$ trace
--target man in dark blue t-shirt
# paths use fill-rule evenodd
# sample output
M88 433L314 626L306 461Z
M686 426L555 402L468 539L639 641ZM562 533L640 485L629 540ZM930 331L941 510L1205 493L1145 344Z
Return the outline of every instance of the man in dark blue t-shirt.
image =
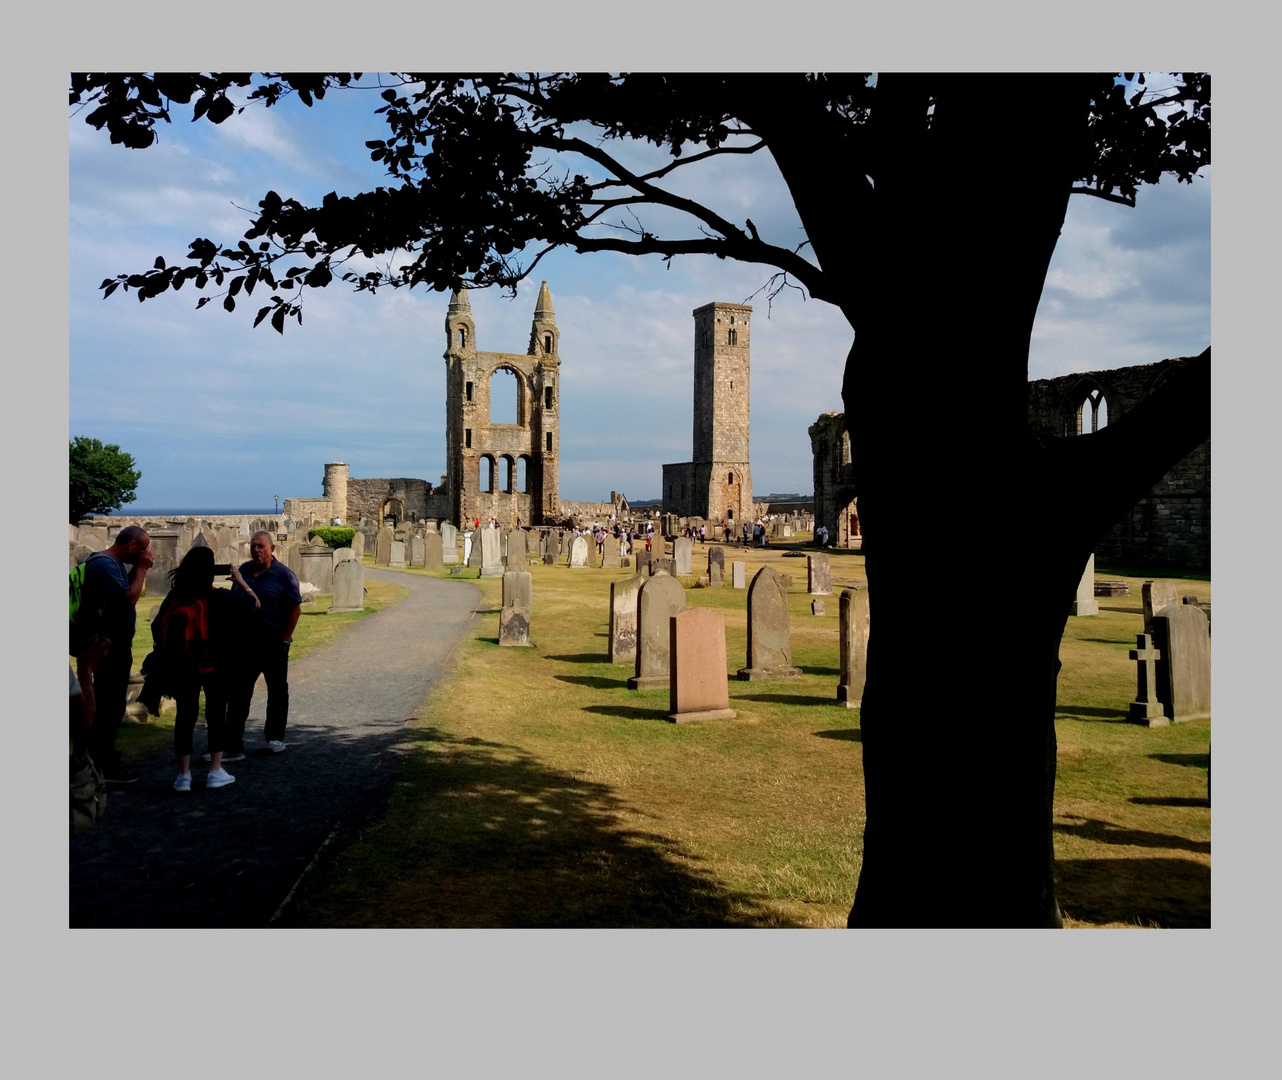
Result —
M284 735L287 723L289 700L287 669L290 644L300 614L301 594L295 573L274 557L274 544L269 533L262 531L253 534L250 543L250 560L240 565L240 572L260 601L260 606L248 624L246 635L237 651L229 697L224 762L244 757L244 733L255 685L260 675L264 677L267 689L265 736L268 748L275 753L285 751ZM238 595L242 590L234 585L231 592Z

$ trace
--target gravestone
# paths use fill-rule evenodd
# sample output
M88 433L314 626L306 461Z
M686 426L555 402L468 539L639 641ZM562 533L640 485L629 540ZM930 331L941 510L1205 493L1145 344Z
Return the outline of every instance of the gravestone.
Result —
M443 539L441 533L432 531L423 536L424 559L423 563L424 569L435 570L443 569L445 564L444 557Z
M149 532L151 540L149 549L154 561L152 567L146 571L145 578L146 596L154 598L162 598L168 594L170 587L169 573L178 566L181 557L178 548L179 535L176 530L157 529Z
M1179 603L1176 586L1173 581L1166 579L1152 579L1144 582L1142 586L1142 597L1144 624L1144 633L1152 635L1154 631L1153 621L1154 614L1168 606Z
M1158 699L1162 702L1166 716L1174 723L1210 716L1211 705L1210 682L1211 668L1210 641L1205 613L1193 605L1172 604L1154 614L1154 644L1161 655L1157 662L1156 679Z
M692 543L687 537L679 536L674 540L673 549L673 562L675 568L673 572L675 576L689 576L693 574L692 559Z
M638 597L638 626L637 649L634 676L626 681L629 688L646 690L670 686L670 618L686 608L686 596L681 584L669 575L661 574L645 580Z
M516 569L525 569L528 564L528 548L527 544L528 534L524 530L516 529L509 533L507 546L506 565L509 570Z
M826 614L826 609L824 600L820 598L815 598L811 604L812 615L821 616Z
M570 568L585 568L588 563L588 546L586 540L580 536L574 538L570 547L569 564Z
M620 561L618 542L612 537L607 536L604 546L601 561L601 567L615 569L619 567Z
M721 562L712 562L710 559L708 578L709 586L713 588L721 588L723 585L723 571Z
M426 564L426 555L424 537L416 533L410 535L408 543L408 563L411 568L424 568Z
M359 561L359 559L350 547L339 547L332 550L332 559L335 570L340 562L351 560Z
M393 530L389 527L383 527L377 534L375 544L375 556L374 561L376 566L388 566L390 562L391 550L391 545L394 539Z
M868 593L866 588L842 590L839 600L839 684L837 690L837 703L848 708L859 708L865 682L869 619Z
M405 549L405 542L401 540L392 540L390 544L388 568L406 568Z
M1099 612L1099 607L1094 594L1094 552L1088 558L1083 574L1078 585L1075 598L1073 602L1070 614L1074 616L1097 616Z
M1128 718L1130 722L1153 727L1169 726L1170 722L1158 697L1156 669L1160 654L1152 645L1152 635L1139 633L1136 637L1136 648L1129 651L1130 659L1137 661L1137 697L1129 706Z
M740 590L744 589L746 585L746 563L739 561L732 561L732 588Z
M669 720L679 723L718 719L732 719L737 715L729 706L724 615L706 608L691 608L670 617L670 675Z
M500 543L501 538L499 529L489 528L480 530L480 547L481 551L480 570L480 577L501 577L504 572L504 567L502 561ZM474 546L473 552L475 556L476 550Z
M504 572L502 576L502 607L520 606L528 612L532 611L532 576L529 571L524 570L514 571L510 570Z
M430 518L426 518L423 523L425 534L436 533L440 531L438 519Z
M800 677L801 671L792 665L787 589L781 576L767 565L757 572L749 589L747 598L748 622L747 665L736 673L741 681L787 679Z
M360 559L353 555L335 562L333 570L333 599L330 612L360 611L364 605L364 582L365 568ZM338 549L338 551L350 551L350 549Z
M659 572L665 573L671 576L675 576L674 567L675 560L671 558L662 558L657 560L651 559L652 574Z
M529 646L530 612L520 606L502 607L500 612L499 625L499 646Z
M482 529L476 528L466 535L464 544L465 558L465 564L470 568L480 569L482 557Z
M542 561L543 565L550 566L555 564L556 558L552 553L548 552L542 556Z
M333 572L334 564L332 551L324 544L299 545L300 572L296 574L300 582L307 582L316 586L321 593L331 593L333 588Z
M635 557L638 574L648 577L651 571L651 555L644 549L642 548L637 550Z
M358 530L354 533L350 547L358 558L362 557L365 553L366 545L366 536Z
M831 582L830 559L827 554L820 553L807 556L808 578L808 592L813 595L831 595Z
M442 557L445 565L456 565L460 562L457 547L457 528L451 522L445 521L440 524L440 531L442 542Z
M640 590L646 579L639 574L623 579L612 581L610 588L609 657L611 663L635 663L638 631L637 618L637 603Z
M708 550L707 558L708 562L708 574L711 579L713 567L715 566L719 572L718 577L724 576L724 550L720 547L713 547Z

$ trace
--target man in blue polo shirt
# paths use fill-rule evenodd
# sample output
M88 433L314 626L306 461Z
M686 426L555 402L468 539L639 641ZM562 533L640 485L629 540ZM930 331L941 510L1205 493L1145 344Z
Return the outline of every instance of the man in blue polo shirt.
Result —
M255 685L261 674L265 679L267 691L265 736L269 750L279 753L287 749L284 740L289 704L287 669L290 644L300 614L301 594L296 576L287 566L275 559L273 539L269 533L262 531L253 534L250 543L250 560L241 565L240 572L261 603L249 623L245 640L240 644L228 705L225 761L244 758L244 733ZM239 586L233 585L234 595L242 592Z

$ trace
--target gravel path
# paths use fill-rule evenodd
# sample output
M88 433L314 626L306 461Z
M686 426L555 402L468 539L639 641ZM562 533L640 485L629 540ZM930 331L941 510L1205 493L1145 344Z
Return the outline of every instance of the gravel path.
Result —
M286 907L293 888L322 849L376 815L386 804L399 762L404 721L415 716L434 681L449 668L453 651L469 627L482 595L474 585L367 568L368 576L408 587L410 597L356 623L332 642L290 665L291 702L285 754L271 754L261 738L266 689L260 679L246 730L246 760L228 765L238 782L215 792L204 789L207 763L193 764L193 791L184 795L171 790L177 770L170 747L132 765L144 774L136 784L111 788L107 813L100 825L70 840L70 927L265 927ZM195 736L197 753L204 751L202 727Z

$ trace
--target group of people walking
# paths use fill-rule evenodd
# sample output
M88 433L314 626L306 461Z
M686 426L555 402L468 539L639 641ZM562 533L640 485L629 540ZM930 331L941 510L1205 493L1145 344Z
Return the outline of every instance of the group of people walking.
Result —
M144 665L145 686L140 700L156 713L161 695L175 699L174 749L178 767L174 790L187 793L192 787L191 763L200 696L204 691L210 769L205 786L214 790L236 781L224 766L245 757L244 734L255 686L261 675L268 687L264 736L268 751L283 753L289 705L288 657L301 608L301 595L295 574L276 558L272 535L260 530L250 538L250 560L230 568L231 589L214 588L215 556L209 547L193 547L170 574L170 589L151 622L154 650ZM139 776L123 764L115 744L124 715L131 670L137 606L148 570L153 564L149 535L137 525L121 529L111 546L90 556L84 565L81 594L71 624L71 650L79 670L72 673L73 748L78 742L86 747L109 783L128 784ZM91 694L87 721L83 695Z

